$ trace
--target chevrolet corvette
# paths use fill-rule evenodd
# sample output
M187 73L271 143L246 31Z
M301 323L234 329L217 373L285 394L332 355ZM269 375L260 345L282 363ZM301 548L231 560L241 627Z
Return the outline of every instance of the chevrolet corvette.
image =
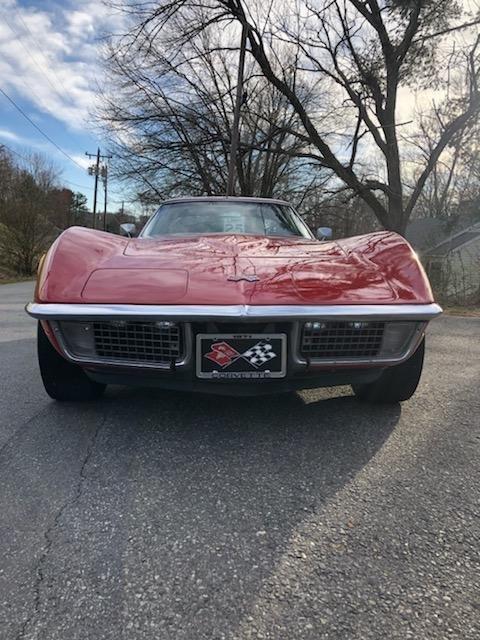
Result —
M404 238L393 232L383 231L332 241L330 229L320 228L316 236L287 202L271 199L234 197L178 198L163 203L137 236L134 224L123 225L123 236L74 226L60 235L40 262L34 300L25 308L38 322L38 356L41 375L47 393L56 400L79 400L99 398L108 384L155 386L164 388L241 395L275 393L322 386L351 385L358 399L378 403L393 403L410 399L417 387L422 371L427 323L443 311L434 300L429 282L416 255Z

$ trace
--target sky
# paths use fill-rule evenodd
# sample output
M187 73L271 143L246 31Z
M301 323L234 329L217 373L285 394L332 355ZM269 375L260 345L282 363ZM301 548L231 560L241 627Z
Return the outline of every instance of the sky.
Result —
M0 142L24 157L32 152L42 152L55 162L61 173L61 183L67 187L85 194L92 207L94 179L86 171L91 162L84 152L95 153L98 146L104 147L104 141L100 139L91 121L102 73L99 50L106 33L121 33L124 17L106 7L100 0L0 0ZM129 200L123 186L112 181L110 187L109 210L118 210L123 199ZM411 116L415 105L412 94L408 89L399 95L399 109L407 122ZM465 8L478 9L480 0L461 0ZM432 96L427 92L422 98L432 101ZM44 137L35 125L49 137L50 141ZM15 102L18 108L13 105L9 98Z
M0 87L18 106L62 151L45 138L25 116L0 91L0 142L24 157L32 152L41 152L48 156L61 171L60 182L70 189L84 193L92 206L94 179L87 174L88 165L92 163L85 155L86 151L94 153L102 144L91 123L90 115L95 106L98 82L101 72L99 61L99 47L106 32L121 31L123 17L106 8L100 0L0 0ZM121 185L111 182L110 210L116 210L125 196Z

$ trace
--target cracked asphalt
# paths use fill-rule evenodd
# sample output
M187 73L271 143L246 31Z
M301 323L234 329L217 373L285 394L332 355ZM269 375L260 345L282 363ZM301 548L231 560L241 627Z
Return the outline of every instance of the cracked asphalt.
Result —
M372 407L356 403L347 387L254 399L214 397L161 391L110 388L102 402L83 404L56 404L45 395L36 365L34 323L22 311L24 303L32 296L32 282L0 287L0 638L57 640L240 639L472 639L480 639L480 318L443 317L430 326L425 369L419 390L410 402L391 407Z

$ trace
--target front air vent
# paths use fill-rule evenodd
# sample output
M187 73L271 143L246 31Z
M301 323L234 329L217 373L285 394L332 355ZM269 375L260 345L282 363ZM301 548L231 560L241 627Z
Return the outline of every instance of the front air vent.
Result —
M183 351L183 344L181 328L178 324L170 322L153 322L118 320L120 321L101 321L93 322L93 330L95 349L97 356L110 360L130 362L169 363L177 361L181 358Z
M305 358L314 359L323 359L328 360L342 358L359 360L378 356L381 349L385 326L385 322L349 321L318 321L314 322L306 322L303 326L301 337L301 353Z

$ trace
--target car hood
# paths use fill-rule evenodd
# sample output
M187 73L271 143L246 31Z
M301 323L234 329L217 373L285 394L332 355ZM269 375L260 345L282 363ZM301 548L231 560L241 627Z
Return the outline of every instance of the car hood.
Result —
M279 238L242 235L216 235L127 239L107 233L72 226L60 235L46 255L38 281L35 300L42 302L144 304L227 305L366 304L423 303L432 302L432 293L422 268L415 254L405 240L395 233L381 232L330 242L321 242L298 237Z
M345 249L337 242L321 242L296 237L280 238L234 235L210 235L191 237L140 238L129 241L123 252L123 261L129 271L122 271L122 282L117 286L124 290L127 285L135 301L170 304L309 304L369 302L388 303L395 299L395 294L377 265ZM90 302L104 298L108 283L116 289L111 271L106 264L106 269L99 270L91 276L82 297ZM122 294L110 288L109 301L113 302Z
M154 238L139 238L130 240L124 250L124 255L134 257L163 257L167 254L174 256L193 258L212 257L255 257L259 258L274 257L293 257L332 254L344 254L336 242L321 242L296 236L282 237L273 237L233 234L212 234L197 236L166 236Z

